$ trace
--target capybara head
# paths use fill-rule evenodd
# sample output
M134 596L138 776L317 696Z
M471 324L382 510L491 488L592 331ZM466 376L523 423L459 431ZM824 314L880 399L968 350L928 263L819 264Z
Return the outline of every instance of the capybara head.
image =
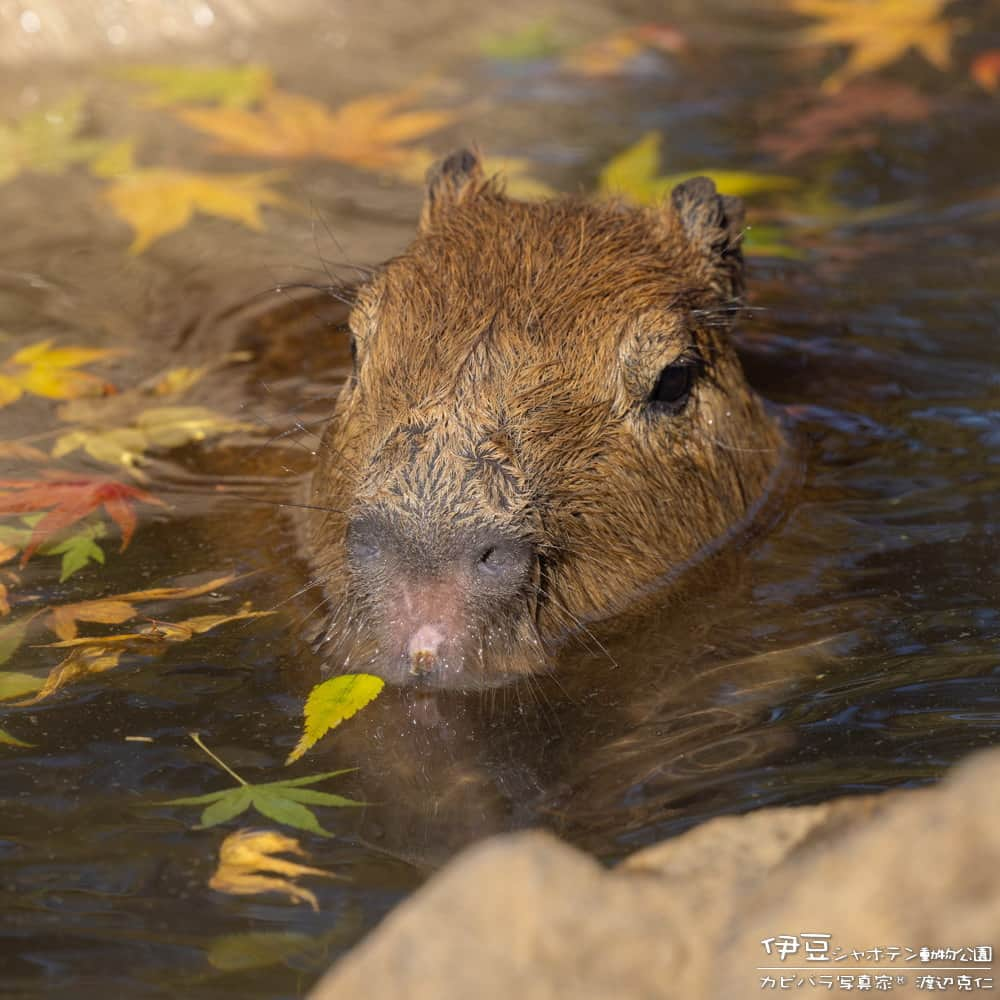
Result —
M621 611L671 577L738 525L764 492L780 451L780 432L746 382L726 332L742 291L741 206L701 177L677 186L668 202L649 210L566 197L528 204L507 198L497 181L485 178L476 155L463 150L432 171L418 235L406 251L382 267L359 289L350 322L356 375L345 385L321 444L307 504L306 545L325 594L324 651L333 670L374 672L393 682L476 689L545 669L562 637Z

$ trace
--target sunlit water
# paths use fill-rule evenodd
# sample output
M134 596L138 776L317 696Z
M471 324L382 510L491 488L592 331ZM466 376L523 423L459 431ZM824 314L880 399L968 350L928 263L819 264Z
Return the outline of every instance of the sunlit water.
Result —
M40 339L132 350L106 371L122 389L170 367L249 349L256 361L232 361L185 397L256 426L218 446L188 447L156 461L147 487L171 506L147 514L125 554L108 537L108 561L59 584L53 560L31 560L15 595L56 604L255 571L207 596L143 607L145 616L173 620L236 609L243 600L282 614L220 628L153 657L136 655L29 708L5 707L0 725L35 748L2 748L0 995L283 997L302 994L321 970L461 846L490 833L534 825L549 827L608 861L715 815L931 781L970 750L996 743L1000 716L997 495L1000 478L1000 297L1000 143L997 100L972 84L963 68L974 48L1000 45L1000 28L973 3L962 6L978 27L958 37L952 71L936 72L911 53L888 75L924 97L921 112L895 124L866 122L869 137L852 146L840 133L812 153L778 164L760 138L786 129L839 59L792 45L792 19L712 3L673 22L690 39L687 54L647 53L624 76L576 78L550 59L518 63L486 59L475 41L505 27L498 14L481 26L442 6L434 16L454 34L368 13L350 30L308 25L239 43L287 88L334 103L429 75L439 104L466 108L459 123L432 136L435 153L477 139L492 153L526 157L534 175L565 191L592 190L602 164L650 130L663 130L670 172L707 167L780 171L803 184L777 221L752 200L751 222L778 223L795 256L751 258L750 311L737 332L752 382L788 414L798 467L766 532L729 552L688 602L653 615L629 639L584 637L566 647L559 683L493 697L416 700L389 691L287 773L282 762L297 738L302 697L319 674L301 632L312 605L288 598L307 580L290 524L274 504L309 464L314 434L348 365L335 302L290 320L276 283L326 280L326 268L381 260L404 245L420 204L418 188L316 159L283 164L299 214L268 213L266 234L207 218L132 258L124 253L129 237L79 169L54 178L29 174L3 187L0 305L4 355ZM226 896L207 888L227 826L197 831L197 809L156 804L225 787L230 780L187 738L194 731L249 781L357 767L324 787L373 803L362 810L316 809L333 837L300 836L312 863L347 878L303 881L319 896L319 913L278 896ZM130 90L97 66L9 72L2 87L8 117L75 92L89 94L92 135L137 136L144 161L200 169L263 170L275 164L208 156L204 138L161 118L155 135ZM553 13L554 26L575 17L584 38L665 16L660 5L630 5L628 14L577 5ZM0 412L4 436L51 445L55 403L28 397ZM54 650L27 645L8 666L22 671L52 667ZM227 938L249 932L273 936L227 960ZM109 470L77 453L50 465L95 475ZM5 477L36 477L39 469L3 460Z

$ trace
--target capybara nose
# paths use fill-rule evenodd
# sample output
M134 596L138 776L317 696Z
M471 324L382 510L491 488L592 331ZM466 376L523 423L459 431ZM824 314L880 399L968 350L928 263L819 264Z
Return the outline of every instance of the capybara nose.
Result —
M453 579L471 598L502 599L516 595L526 584L531 574L535 558L534 546L528 541L494 528L447 528L410 525L397 522L389 516L370 511L351 519L346 534L346 546L352 571L360 578L375 586L401 574L412 581L435 578Z
M464 557L468 560L468 573L471 589L479 595L501 597L511 596L521 590L530 576L535 556L533 545L523 539L487 532L471 538Z

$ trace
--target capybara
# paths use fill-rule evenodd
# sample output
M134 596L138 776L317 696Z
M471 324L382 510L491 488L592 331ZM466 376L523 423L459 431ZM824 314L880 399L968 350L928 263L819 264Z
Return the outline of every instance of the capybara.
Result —
M658 591L744 525L767 491L784 444L779 425L747 383L728 335L743 290L742 205L702 177L679 184L666 202L650 210L565 196L530 204L506 197L501 182L485 176L477 155L461 150L432 169L417 237L358 288L350 319L355 375L345 384L325 433L304 506L303 541L326 599L321 647L331 671L363 671L432 688L482 688L547 669L563 638Z

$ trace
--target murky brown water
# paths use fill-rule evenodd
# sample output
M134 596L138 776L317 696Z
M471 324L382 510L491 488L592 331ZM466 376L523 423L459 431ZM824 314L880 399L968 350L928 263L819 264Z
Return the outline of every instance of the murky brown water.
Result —
M708 168L779 172L800 182L781 196L750 196L752 238L782 252L751 257L751 305L738 333L752 382L787 414L799 445L799 470L768 532L727 552L685 600L616 636L613 630L567 647L559 683L480 699L412 700L390 691L286 773L282 762L297 739L302 698L318 667L296 635L312 605L291 599L271 618L232 623L154 656L137 655L28 707L3 707L0 727L34 747L0 747L0 996L301 996L324 967L460 846L492 832L543 824L608 860L715 815L929 781L970 750L997 742L1000 722L997 495L1000 478L1000 186L1000 106L968 71L977 53L1000 48L1000 21L988 4L956 3L943 14L957 24L950 68L937 70L911 51L844 101L839 127L817 135L818 84L844 62L844 50L802 47L793 33L808 22L775 4L555 6L540 31L556 50L651 21L667 22L688 40L685 52L647 46L615 76L580 75L551 55L522 60L489 57L498 36L532 24L532 11L491 12L480 22L442 3L430 12L374 8L234 39L216 61L246 56L270 66L279 86L332 104L427 79L421 106L460 109L459 119L426 140L435 154L477 140L492 154L525 158L531 175L562 191L594 190L603 164L653 129L662 132L666 172ZM171 506L150 507L125 553L109 532L105 560L60 583L57 559L33 557L12 589L15 617L26 609L258 571L210 595L143 606L143 621L276 607L303 585L290 526L275 506L303 468L347 360L332 301L292 322L276 283L323 280L344 262L376 263L404 245L420 204L419 188L363 168L317 159L276 161L213 153L206 137L136 103L137 89L109 75L107 62L5 70L0 99L7 120L80 93L87 103L84 137L136 138L139 163L208 171L285 170L281 189L298 211L264 209L265 233L204 216L130 257L128 226L112 215L95 178L76 165L53 177L27 171L1 188L0 355L54 336L62 344L130 348L101 372L125 390L166 369L249 348L257 360L229 362L183 396L258 428L158 456L143 486ZM193 730L248 780L266 781L356 765L357 772L323 786L374 803L363 810L317 809L333 839L301 835L313 863L349 878L303 881L319 896L319 913L276 896L226 896L207 888L227 826L197 831L197 810L156 803L224 788L228 780L186 737ZM0 437L50 449L59 425L52 400L28 395L0 411ZM37 478L46 467L72 474L129 476L78 452L40 465L0 458L4 478ZM3 669L45 673L59 658L40 638L21 647ZM248 946L227 961L233 936L249 934Z

